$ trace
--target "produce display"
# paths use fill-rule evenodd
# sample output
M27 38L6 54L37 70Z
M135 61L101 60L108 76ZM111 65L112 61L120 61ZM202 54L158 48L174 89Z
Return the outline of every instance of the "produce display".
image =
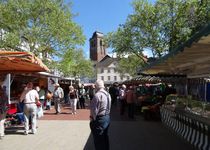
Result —
M210 103L209 103L202 101L192 99L191 96L186 97L184 96L180 96L173 94L166 96L166 100L164 106L174 110L177 109L183 109L188 112L205 117L210 118Z

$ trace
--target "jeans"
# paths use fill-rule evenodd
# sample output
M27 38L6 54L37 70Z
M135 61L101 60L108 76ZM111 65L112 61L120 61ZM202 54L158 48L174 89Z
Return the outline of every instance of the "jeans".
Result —
M90 126L94 141L95 149L98 150L109 150L109 142L108 131L110 123L110 116L108 115L100 117L96 117L96 120L90 122Z
M60 105L60 98L55 98L54 101L54 105L56 112L56 113L60 113L61 112Z

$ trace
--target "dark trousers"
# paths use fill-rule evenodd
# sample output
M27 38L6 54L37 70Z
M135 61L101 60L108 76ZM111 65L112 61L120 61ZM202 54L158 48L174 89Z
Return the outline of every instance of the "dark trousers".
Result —
M90 126L93 137L95 148L97 150L109 150L109 142L108 131L110 122L110 118L109 115L105 115L107 116L97 117L96 120L90 122Z
M81 109L85 109L85 100L82 96L80 99L79 97L79 101L80 107Z
M123 115L125 111L126 101L125 99L120 99L120 115Z
M128 117L130 118L134 118L134 103L128 103Z
M77 102L77 107L76 105L77 109L80 109L79 104L79 99Z
M112 105L117 105L117 96L115 95L111 95L112 103Z
M93 99L94 95L89 95L90 101Z

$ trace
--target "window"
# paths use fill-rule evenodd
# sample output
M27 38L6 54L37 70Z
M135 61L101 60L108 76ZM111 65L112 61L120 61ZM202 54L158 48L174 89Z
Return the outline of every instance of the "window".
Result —
M120 79L123 80L123 76L121 76Z
M104 80L104 76L101 76L101 80Z
M117 72L115 67L114 69L114 73L116 73Z
M117 81L117 76L114 76L114 81Z
M101 72L102 73L104 73L104 69L102 67Z
M109 77L111 76L108 76L108 80L109 82L111 78Z
M107 72L110 73L110 68L108 68Z

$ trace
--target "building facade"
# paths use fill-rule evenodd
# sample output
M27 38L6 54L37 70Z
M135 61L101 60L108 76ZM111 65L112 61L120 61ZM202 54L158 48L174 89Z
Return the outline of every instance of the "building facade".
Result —
M124 74L122 75L118 72L117 71L118 60L117 58L113 58L108 55L107 54L106 48L104 42L104 37L103 33L99 32L95 31L97 32L94 32L92 38L90 38L90 59L94 62L94 66L96 74L96 80L99 79L103 80L106 85L109 85L114 83L115 82L122 83L123 81L131 79L131 76L128 74Z

